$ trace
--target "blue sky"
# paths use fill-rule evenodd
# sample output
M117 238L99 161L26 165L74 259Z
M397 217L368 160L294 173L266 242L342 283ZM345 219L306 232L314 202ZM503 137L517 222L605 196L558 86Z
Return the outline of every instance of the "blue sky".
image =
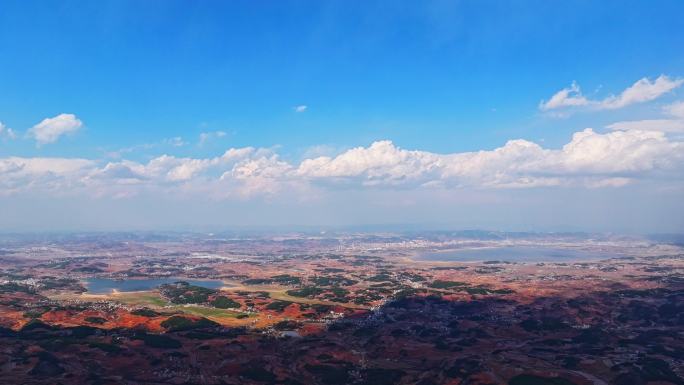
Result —
M684 34L681 27L682 1L567 1L439 1L433 2L363 1L201 1L4 1L0 7L0 123L13 130L15 139L0 139L0 158L86 158L98 163L98 167L124 160L143 164L164 154L180 158L205 159L220 156L229 148L268 148L295 168L301 161L319 155L336 156L351 148L390 139L397 148L440 154L452 154L500 148L510 140L523 139L553 150L571 142L573 134L589 127L602 134L614 122L663 119L663 109L683 98L676 81L684 75ZM652 82L664 74L673 85L654 98L619 108L590 107L560 108L561 114L540 109L540 103L577 81L585 98L597 101L619 94L644 77ZM80 122L73 132L37 145L32 127L59 114L72 114ZM678 134L667 133L667 141L678 144ZM618 170L610 178L624 178L626 170ZM445 222L436 215L422 221ZM42 200L51 194L34 191ZM200 144L200 134L212 133ZM412 222L407 216L393 221ZM671 222L670 231L682 224ZM213 171L216 177L226 170Z
M429 2L414 4L390 1L382 2L177 2L40 2L4 2L0 26L0 116L9 127L30 127L45 117L64 112L76 113L89 128L72 141L42 149L43 154L96 156L97 147L125 147L177 136L193 141L202 131L221 130L231 133L228 145L283 146L289 151L323 143L353 147L389 137L401 146L441 152L493 148L514 136L560 143L585 122L549 121L535 115L538 101L575 80L587 87L616 92L642 77L681 72L684 65L684 33L679 32L684 5L680 2L567 2L527 1L504 4L500 2ZM294 114L291 107L303 104L309 107L305 114ZM35 153L30 145L16 151Z

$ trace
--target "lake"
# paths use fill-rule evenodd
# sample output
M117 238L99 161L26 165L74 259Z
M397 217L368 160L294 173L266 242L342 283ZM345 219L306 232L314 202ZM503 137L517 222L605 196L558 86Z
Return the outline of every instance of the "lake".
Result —
M154 289L163 284L167 284L182 281L188 282L192 285L199 286L211 289L216 289L228 285L219 280L197 280L173 277L167 278L155 278L133 279L119 280L104 278L92 278L84 280L85 286L88 292L92 294L109 294L114 290L122 292L145 291Z
M432 261L455 261L464 262L487 261L526 262L568 262L598 260L623 256L615 253L574 249L546 247L514 246L496 247L463 249L424 253L414 257L415 260Z

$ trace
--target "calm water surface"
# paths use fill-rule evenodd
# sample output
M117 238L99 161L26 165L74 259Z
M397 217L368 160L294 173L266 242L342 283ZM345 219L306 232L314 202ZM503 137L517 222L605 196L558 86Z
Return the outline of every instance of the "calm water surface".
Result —
M117 280L105 278L91 278L84 281L88 292L92 294L108 294L115 290L122 292L141 291L151 290L163 284L167 284L180 281L184 281L194 285L212 289L216 289L228 285L219 280L197 280L174 277L169 278L153 278L135 279Z
M476 248L424 253L413 258L417 260L434 261L458 261L463 262L486 261L492 261L494 260L512 262L563 262L584 261L604 259L623 256L616 253L561 248L512 246L506 247Z

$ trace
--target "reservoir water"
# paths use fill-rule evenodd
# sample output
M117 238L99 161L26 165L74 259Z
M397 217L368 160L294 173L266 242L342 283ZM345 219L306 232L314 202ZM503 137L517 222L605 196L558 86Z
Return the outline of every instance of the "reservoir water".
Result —
M605 259L624 256L616 253L575 249L546 247L516 246L510 246L508 247L490 247L450 250L448 251L430 252L417 255L412 259L427 261L453 261L458 262L493 261L520 262L568 262L585 261Z
M192 285L199 286L211 289L217 289L223 286L229 286L220 280L197 280L174 277L167 278L155 278L133 279L119 280L104 278L91 278L84 280L85 286L88 292L92 294L109 294L114 290L122 292L145 291L154 289L163 284L167 284L181 281L185 281Z

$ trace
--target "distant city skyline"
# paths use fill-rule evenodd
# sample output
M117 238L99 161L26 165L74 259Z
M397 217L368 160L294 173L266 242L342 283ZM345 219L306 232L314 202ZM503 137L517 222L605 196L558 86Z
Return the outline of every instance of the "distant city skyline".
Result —
M412 226L429 228L647 233L684 233L684 34L681 29L682 2L493 2L251 2L9 1L0 6L0 220L0 231L181 229L286 226Z

